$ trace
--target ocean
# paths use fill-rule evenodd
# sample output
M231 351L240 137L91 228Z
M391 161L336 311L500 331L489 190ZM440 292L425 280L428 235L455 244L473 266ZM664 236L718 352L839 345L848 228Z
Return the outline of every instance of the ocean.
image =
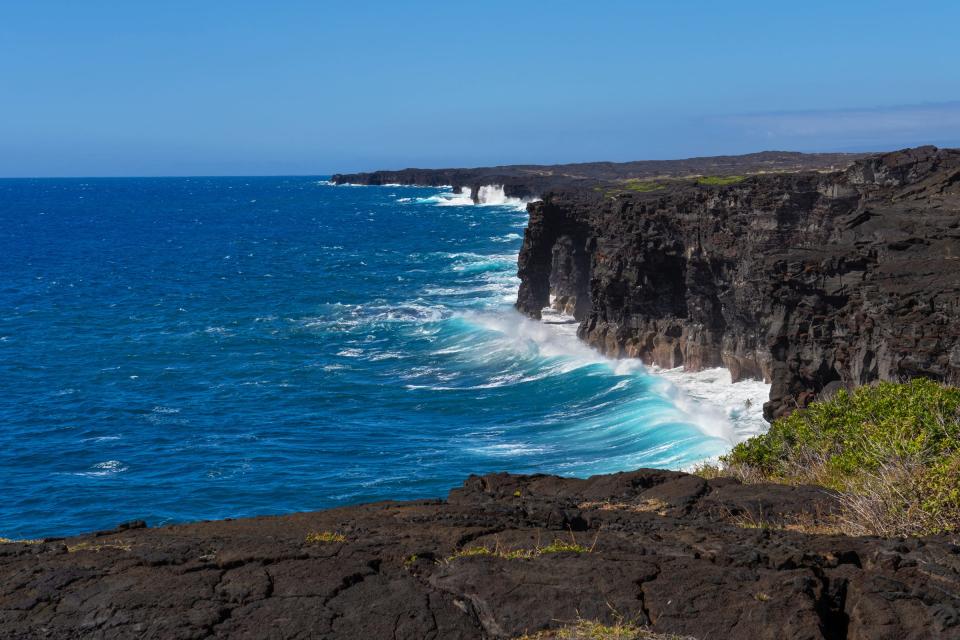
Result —
M21 538L75 534L142 518L151 525L309 510L375 500L442 497L469 474L502 471L582 476L645 467L688 468L767 428L759 412L769 387L754 380L731 385L727 371L654 371L633 360L608 360L576 340L576 325L553 313L536 322L513 311L517 291L516 260L526 222L525 206L488 187L479 206L444 188L332 186L319 177L68 179L0 180L0 506L0 537Z

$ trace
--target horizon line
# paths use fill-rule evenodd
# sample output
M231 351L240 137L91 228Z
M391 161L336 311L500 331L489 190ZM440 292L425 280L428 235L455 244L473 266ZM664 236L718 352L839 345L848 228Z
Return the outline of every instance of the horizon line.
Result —
M550 163L533 163L527 162L457 166L450 165L441 167L409 166L398 169L374 169L325 173L198 174L147 174L125 175L58 175L0 176L0 180L45 180L68 179L72 180L125 179L217 178L328 178L338 174L353 174L413 170L434 170L457 169L468 170L488 168L526 166L531 167L548 167L587 164L627 164L639 162L666 162L725 157L740 157L765 153L794 153L804 155L874 155L927 146L932 146L942 149L960 149L960 142L956 145L918 144L889 148L854 151L847 150L825 151L799 151L784 149L767 149L742 153L723 153L708 155L691 155L682 157L638 159L621 161L605 160L592 160Z

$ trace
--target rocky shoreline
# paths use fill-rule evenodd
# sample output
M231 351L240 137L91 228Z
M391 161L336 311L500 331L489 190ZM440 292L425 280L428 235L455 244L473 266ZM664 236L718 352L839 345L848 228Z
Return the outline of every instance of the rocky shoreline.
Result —
M677 472L643 470L579 480L544 476L491 475L471 478L445 500L388 502L285 516L148 528L139 523L77 538L0 544L0 638L397 638L420 639L514 638L581 620L607 622L623 618L657 632L682 634L696 638L843 639L960 639L960 545L946 537L893 540L836 536L830 528L833 498L819 488L743 484L728 478L709 480Z
M951 384L960 384L960 150L923 147L873 155L763 153L740 156L673 161L443 170L410 170L334 176L333 182L443 184L470 190L474 199L483 183L503 184L507 196L543 198L529 206L530 218L519 260L520 293L516 308L535 318L547 305L575 316L581 339L612 357L635 357L667 369L680 366L693 371L720 366L728 368L734 381L754 377L772 384L764 414L768 421L834 392L879 380L899 381L920 376Z
M141 521L77 538L0 542L0 638L517 638L581 621L604 623L626 620L655 632L696 638L821 639L960 639L960 541L953 535L895 539L841 536L836 496L819 487L755 484L653 469L581 479L501 474L471 477L445 500L377 503L310 513L148 528ZM532 205L519 262L519 310L537 318L547 305L574 315L583 340L614 357L636 357L664 367L728 367L734 379L764 378L773 384L764 415L773 419L841 387L920 376L958 385L960 376L960 151L925 147L869 157L770 153L690 161L396 172L334 176L335 183L451 185L459 191L497 183L509 197L543 196Z

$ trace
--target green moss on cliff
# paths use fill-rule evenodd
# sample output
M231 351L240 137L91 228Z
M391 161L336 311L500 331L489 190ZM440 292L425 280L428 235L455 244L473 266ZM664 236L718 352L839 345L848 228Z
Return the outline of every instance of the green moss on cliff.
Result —
M648 181L642 181L638 179L631 179L624 182L624 187L628 190L643 193L655 191L663 189L663 185L656 182Z
M706 176L698 178L697 182L702 185L719 186L724 186L738 183L746 179L746 176L738 175L734 175L732 176Z

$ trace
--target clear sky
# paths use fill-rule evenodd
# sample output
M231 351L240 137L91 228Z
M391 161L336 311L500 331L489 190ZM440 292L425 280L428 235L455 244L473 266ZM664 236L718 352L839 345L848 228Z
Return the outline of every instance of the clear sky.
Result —
M380 168L671 158L764 150L873 150L927 143L960 147L960 2L953 0L792 2L737 0L479 2L425 1L261 1L1 0L0 5L0 176L196 175L313 174Z

